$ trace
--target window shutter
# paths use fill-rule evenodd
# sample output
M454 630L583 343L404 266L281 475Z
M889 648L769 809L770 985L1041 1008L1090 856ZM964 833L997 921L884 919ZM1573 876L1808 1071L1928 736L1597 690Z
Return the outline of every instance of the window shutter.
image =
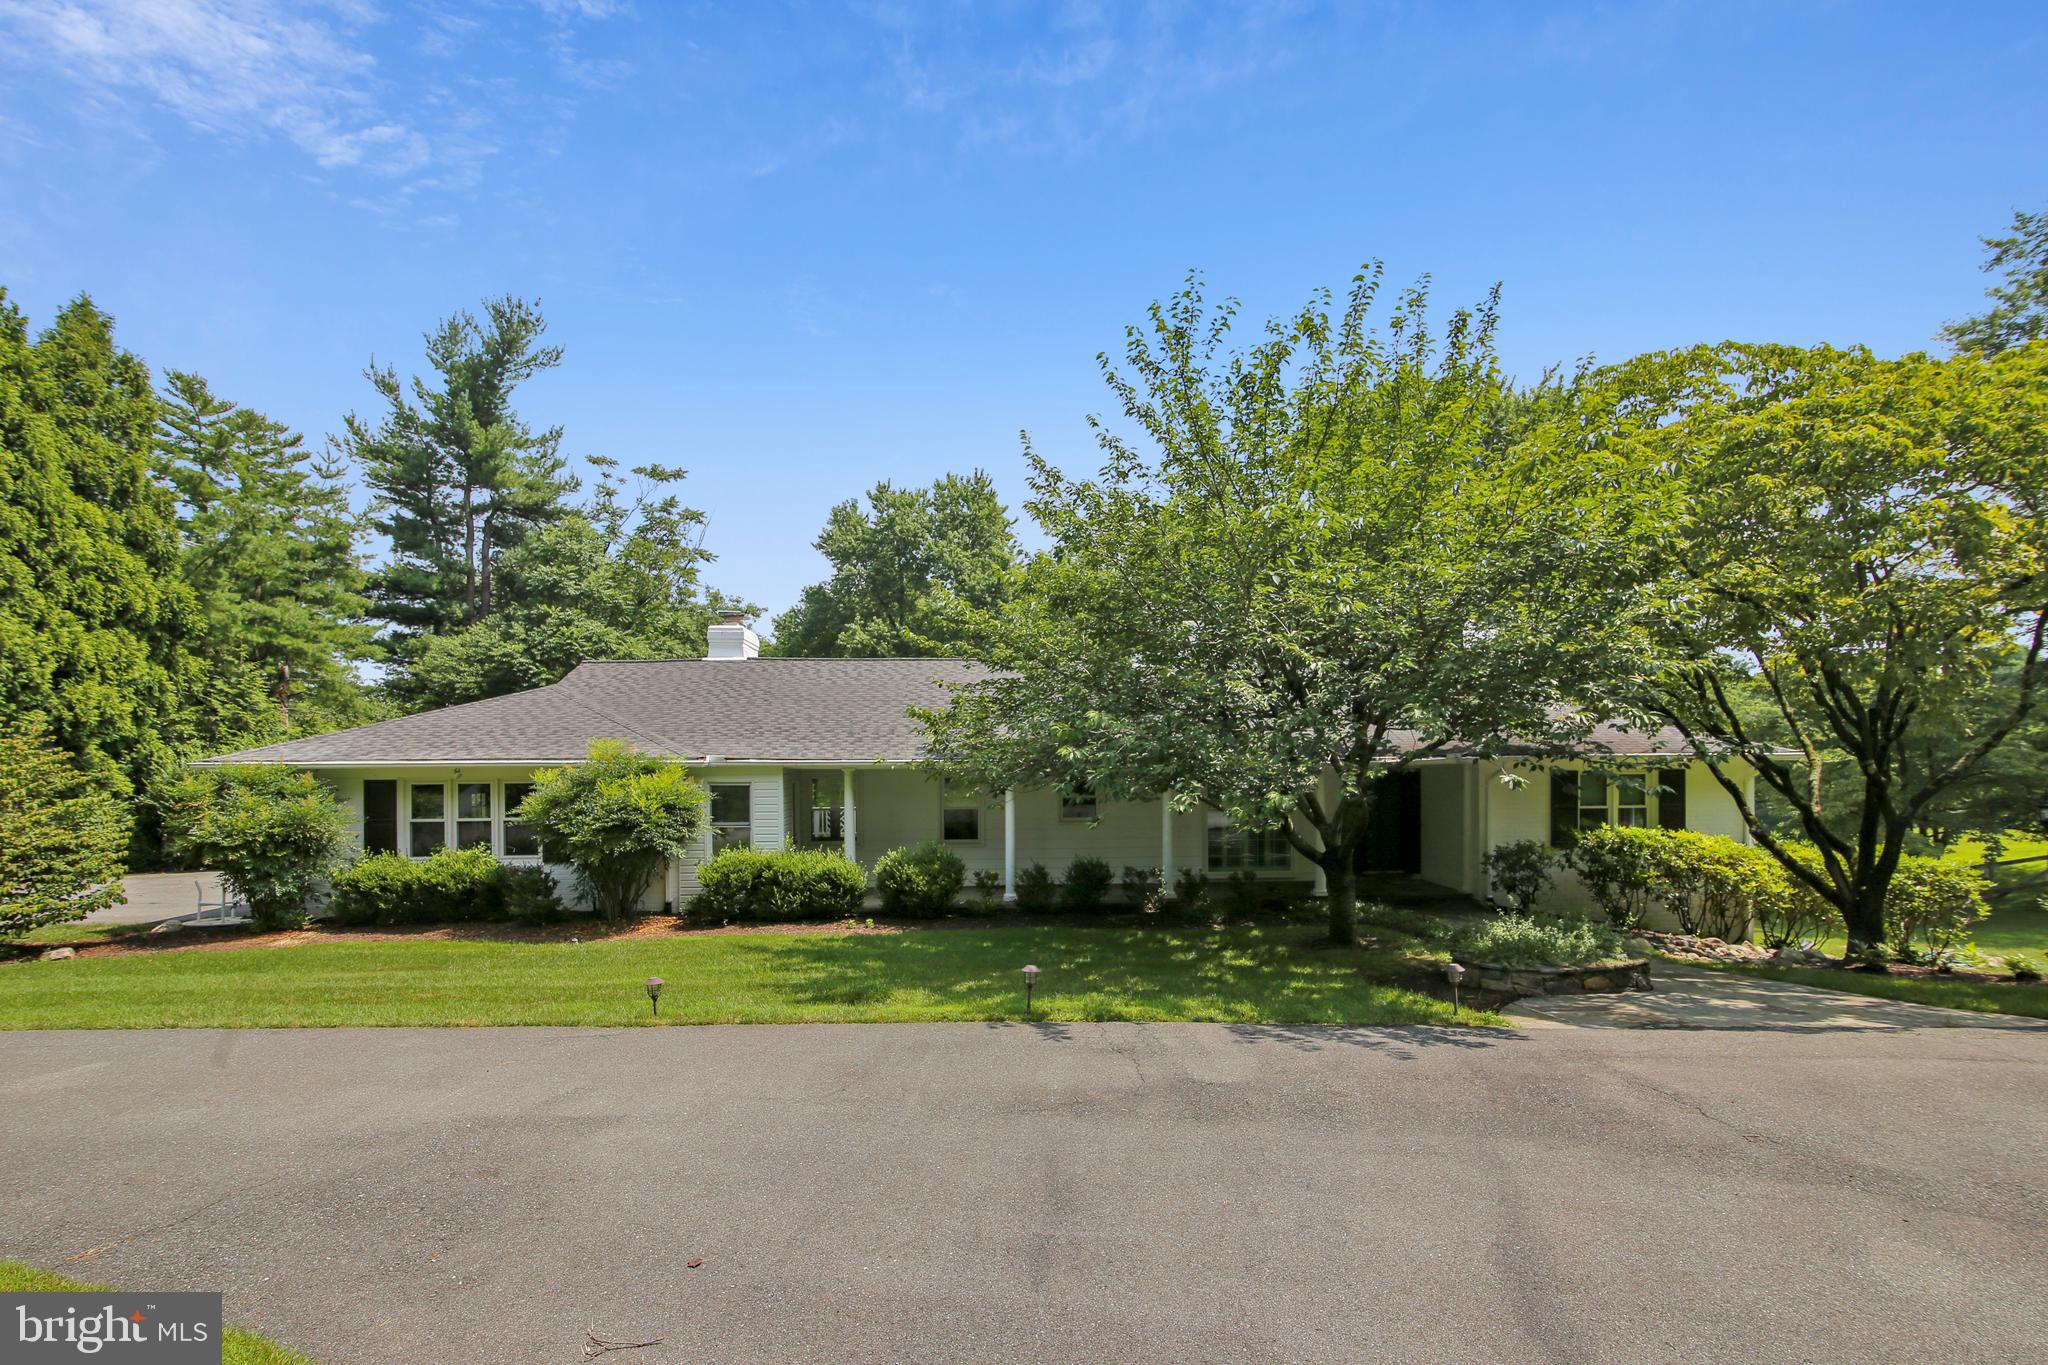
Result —
M397 830L397 784L396 780L370 779L363 783L363 847L366 852L396 852L398 847Z
M1569 847L1575 840L1578 825L1579 805L1579 773L1576 769L1553 768L1550 772L1550 842L1553 847Z
M1686 829L1686 803L1685 786L1687 771L1682 768L1660 770L1658 776L1658 824L1665 829Z

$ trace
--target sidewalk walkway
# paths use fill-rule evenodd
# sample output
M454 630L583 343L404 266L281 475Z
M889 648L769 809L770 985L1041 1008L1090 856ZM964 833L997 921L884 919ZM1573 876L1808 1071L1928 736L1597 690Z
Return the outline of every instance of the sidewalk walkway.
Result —
M195 882L203 884L208 902L217 902L222 894L218 872L133 873L123 879L123 891L127 901L89 915L86 922L108 924L152 924L178 915L191 914L196 908Z
M2048 1021L1923 1005L1838 992L1757 977L1660 962L1652 964L1654 991L1526 998L1501 1011L1524 1026L1643 1029L1818 1031L1887 1031L1934 1028L1968 1028L2027 1031L2048 1029Z

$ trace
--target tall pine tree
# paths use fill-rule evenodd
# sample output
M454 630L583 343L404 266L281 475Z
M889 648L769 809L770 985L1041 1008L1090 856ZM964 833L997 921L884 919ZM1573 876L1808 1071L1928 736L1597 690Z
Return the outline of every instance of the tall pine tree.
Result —
M504 554L532 532L558 519L575 481L565 475L558 427L535 431L519 419L512 402L517 385L560 362L561 348L540 344L546 326L537 304L508 296L485 302L482 316L460 311L426 335L427 358L435 379L400 380L394 368L371 365L365 372L387 409L376 424L350 413L338 446L354 462L376 495L373 526L390 540L389 561L368 584L375 615L390 623L392 640L401 659L412 656L422 638L474 624L491 614L495 569Z
M350 511L338 463L316 459L298 434L257 412L218 398L198 375L171 370L162 395L157 439L163 470L177 497L185 576L198 597L200 634L215 677L208 717L226 739L235 728L285 734L365 719L362 690L352 666L373 654L356 521ZM250 717L221 710L220 702L252 690L263 698L267 715Z
M82 296L59 314L52 326L31 341L25 318L0 289L0 713L19 723L40 716L59 745L108 790L124 793L193 739L184 700L204 673L190 643L196 603L179 570L178 537L170 497L152 476L156 406L147 367L114 343L112 319Z

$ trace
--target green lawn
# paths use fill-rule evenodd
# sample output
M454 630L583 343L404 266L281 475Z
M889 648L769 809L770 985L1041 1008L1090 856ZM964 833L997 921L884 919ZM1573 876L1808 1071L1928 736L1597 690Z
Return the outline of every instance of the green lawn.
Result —
M36 928L8 942L42 946L84 945L134 935L138 936L146 932L148 925L69 921Z
M1824 968L1789 967L1772 964L1730 964L1724 969L1831 990L1943 1007L2048 1019L2048 987L2041 984L1996 983L1944 978L1915 978Z
M224 1334L221 1359L224 1365L315 1365L310 1357L245 1330L228 1326ZM68 1291L113 1292L106 1286L81 1283L16 1262L0 1261L0 1292L61 1292Z
M416 940L143 953L52 963L26 961L0 965L0 1028L264 1027L434 1025L646 1025L652 1022L642 983L651 974L666 979L659 1023L748 1023L976 1021L1024 1018L1021 967L1040 966L1035 1018L1058 1021L1128 1020L1375 1025L1454 1022L1449 1003L1384 983L1399 960L1390 954L1316 948L1313 926L1279 924L1176 930L1054 925L926 930L899 934L652 936L583 944ZM1500 1016L1467 1010L1455 1022L1501 1024Z

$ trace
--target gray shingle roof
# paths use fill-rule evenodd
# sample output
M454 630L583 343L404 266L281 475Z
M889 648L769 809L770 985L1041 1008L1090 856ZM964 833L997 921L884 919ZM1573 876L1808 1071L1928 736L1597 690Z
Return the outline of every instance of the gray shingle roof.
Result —
M584 662L556 685L229 754L215 761L273 762L320 766L574 761L584 757L592 738L620 738L645 753L700 762L707 759L795 763L911 762L922 756L922 732L907 711L946 703L945 685L987 676L983 665L963 659L828 659L767 657L743 660L609 660ZM1644 757L1689 754L1689 748L1675 730L1642 731L1602 724L1581 744L1579 752ZM1420 742L1411 731L1389 735L1396 746ZM1445 756L1471 752L1452 747Z
M577 761L594 738L622 738L641 751L665 757L780 762L908 762L921 755L921 730L908 714L910 706L944 705L948 695L941 684L983 676L982 666L960 659L822 659L767 657L743 660L613 660L584 662L554 685L225 755L219 760L324 765Z

